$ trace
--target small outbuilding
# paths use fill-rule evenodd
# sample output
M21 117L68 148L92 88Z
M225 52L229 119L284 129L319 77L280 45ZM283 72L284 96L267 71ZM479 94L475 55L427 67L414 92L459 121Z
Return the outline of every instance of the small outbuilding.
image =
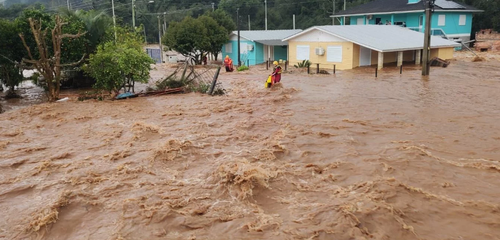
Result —
M293 30L262 30L240 31L240 59L243 65L254 65L263 63L269 60L273 61L284 60L288 58L288 54L287 42L281 41L287 37L302 31L301 29L295 29ZM238 31L234 31L229 35L229 40L222 48L222 56L224 57L227 55L232 58L234 63L237 64L238 56Z
M329 25L327 26L315 26L288 37L282 41L288 41L289 52L288 59L290 66L307 59L314 64L320 64L320 68L330 68L335 64L337 69L350 69L362 66L378 65L379 70L387 63L395 63L399 66L406 62L413 62L416 64L421 64L421 53L423 48L424 38L424 34L397 26L389 25L346 25L342 26L336 25ZM444 39L440 37L431 36L431 54L430 58L437 57L444 59L453 59L454 48L460 46L458 43Z

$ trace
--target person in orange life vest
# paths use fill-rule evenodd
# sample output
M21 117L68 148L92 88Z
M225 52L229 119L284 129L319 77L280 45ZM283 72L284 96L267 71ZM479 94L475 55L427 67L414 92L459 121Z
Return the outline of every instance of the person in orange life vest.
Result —
M231 60L227 54L224 61L224 67L225 65L226 72L232 72L234 70L232 58Z
M273 63L274 67L273 72L271 76L272 76L272 84L280 82L281 78L282 69L280 65L279 65L277 61L274 61Z

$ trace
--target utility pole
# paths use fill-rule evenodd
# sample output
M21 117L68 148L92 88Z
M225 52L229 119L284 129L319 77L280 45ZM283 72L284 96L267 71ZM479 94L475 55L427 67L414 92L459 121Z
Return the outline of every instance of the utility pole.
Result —
M336 11L335 7L335 4L336 2L337 1L333 0L332 3L333 4L332 15L335 14L335 9ZM335 17L333 17L332 20L332 25L335 25Z
M132 20L134 31L135 29L135 0L132 0Z
M165 35L166 29L166 12L164 12L163 15L163 23L164 21L163 26L163 32Z
M240 51L241 53L240 48L240 32L239 15L239 8L237 8L237 33L238 37L237 44L238 44L237 49L237 53L238 67L240 67L241 66Z
M251 26L250 15L248 15L248 30L250 31L251 30Z
M116 20L114 8L114 0L111 0L112 4L112 8L113 22L114 32L115 42L115 44L117 39L116 26Z
M346 18L344 15L343 20L343 25L346 25ZM343 9L345 12L346 8L346 0L344 0L344 5Z
M265 0L265 30L267 31L268 30L267 23L267 0Z
M426 7L425 14L426 14L425 23L424 44L422 60L422 75L425 76L429 75L430 71L429 59L430 55L431 37L431 21L432 17L431 17L434 6L434 4L435 0L426 0L425 5L426 3Z
M295 31L295 14L293 14L293 28Z
M211 3L212 7L212 11L215 11L215 3Z
M161 30L160 17L159 15L157 16L158 20L158 28L159 32L158 34L159 40L160 56L160 63L163 63L163 54L161 40Z
M69 0L67 0L67 7L69 11L70 9L70 5Z

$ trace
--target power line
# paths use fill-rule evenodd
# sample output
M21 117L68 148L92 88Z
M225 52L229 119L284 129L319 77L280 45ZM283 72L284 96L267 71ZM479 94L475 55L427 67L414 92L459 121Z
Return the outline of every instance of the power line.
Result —
M153 13L151 13L137 11L143 15L150 15L155 16L159 15L170 14L182 12L194 10L199 10L211 8L211 6L205 6L203 7L193 7L193 8L177 10L165 12Z

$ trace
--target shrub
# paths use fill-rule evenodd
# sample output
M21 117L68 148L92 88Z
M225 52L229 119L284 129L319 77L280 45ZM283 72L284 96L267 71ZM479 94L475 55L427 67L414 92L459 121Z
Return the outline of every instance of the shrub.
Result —
M142 38L131 32L127 32L125 36L119 36L119 42L115 43L112 41L107 42L98 46L97 54L90 55L89 64L84 67L85 72L96 80L95 88L107 91L116 95L118 94L120 89L126 85L130 81L134 81L147 83L149 78L149 72L154 61L142 50L141 44Z
M244 65L243 65L239 67L238 66L237 71L242 71L249 70L249 67Z
M306 68L310 66L311 64L312 63L308 60L302 60L304 61L300 62L296 65L293 66L296 68Z

